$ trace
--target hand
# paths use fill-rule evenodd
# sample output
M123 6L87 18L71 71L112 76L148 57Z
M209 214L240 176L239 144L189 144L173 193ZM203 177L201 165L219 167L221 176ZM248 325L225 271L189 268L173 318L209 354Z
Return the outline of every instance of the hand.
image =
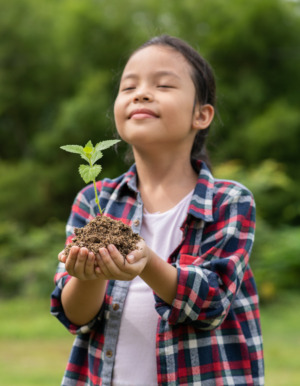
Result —
M101 274L100 268L95 265L96 258L93 252L89 252L87 248L80 248L74 245L70 250L67 258L64 254L64 251L60 252L58 256L58 260L63 263L65 263L65 267L68 273L72 276L77 278L81 280L94 280L103 277Z
M131 280L135 277L141 274L143 270L148 262L150 257L150 250L147 246L143 239L137 245L137 249L132 252L124 258L117 249L114 245L109 245L108 248L99 248L99 255L96 256L96 261L99 267L101 272L106 279L113 280Z

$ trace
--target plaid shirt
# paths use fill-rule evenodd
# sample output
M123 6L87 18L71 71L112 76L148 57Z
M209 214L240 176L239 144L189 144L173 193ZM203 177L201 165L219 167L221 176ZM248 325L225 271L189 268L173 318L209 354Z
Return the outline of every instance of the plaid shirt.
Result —
M248 263L254 238L255 218L255 206L251 193L244 187L236 182L214 179L204 163L199 163L200 170L198 181L191 200L186 219L182 226L183 237L181 243L167 261L178 269L178 282L177 293L172 305L168 305L154 294L159 318L156 337L157 378L158 385L241 385L264 385L264 371L262 343L257 291L251 270ZM52 294L51 311L76 337L63 380L62 385L111 385L114 358L123 306L130 282L118 281L109 281L103 305L96 318L84 326L73 325L65 316L61 302L61 292L70 277L64 270L64 265L60 264L55 276L56 287ZM114 180L106 179L97 183L101 207L105 208L106 215L129 224L135 232L139 231L141 225L143 206L136 184L136 170L134 165L127 173ZM81 191L75 199L67 226L67 242L71 242L74 227L82 227L92 219L97 213L93 187L89 186Z

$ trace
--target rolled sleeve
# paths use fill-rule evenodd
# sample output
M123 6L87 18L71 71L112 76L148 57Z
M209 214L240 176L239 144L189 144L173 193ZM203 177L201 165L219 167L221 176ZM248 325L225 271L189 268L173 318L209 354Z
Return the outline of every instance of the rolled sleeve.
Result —
M62 291L64 287L71 278L71 276L66 273L61 273L61 267L59 267L59 271L56 275L56 286L54 290L51 295L51 314L57 318L67 329L70 333L76 335L81 334L85 334L91 332L97 321L101 320L102 314L102 308L96 317L87 324L83 325L76 325L71 322L67 317L65 313L62 305L61 298Z
M178 271L177 280L177 292L171 307L157 297L156 308L159 314L172 325L181 324L191 324L196 328L208 330L216 328L223 322L237 293L240 289L247 266L254 239L255 217L255 207L253 198L250 192L242 189L238 194L228 197L216 210L214 222L205 224L199 248L200 254L196 256L185 254L179 254L175 265Z

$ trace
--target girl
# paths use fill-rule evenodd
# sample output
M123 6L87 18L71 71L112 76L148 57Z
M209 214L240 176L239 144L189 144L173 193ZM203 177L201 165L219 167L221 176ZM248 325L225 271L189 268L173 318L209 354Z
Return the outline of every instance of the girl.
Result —
M132 147L135 163L127 173L113 180L105 179L97 184L101 206L105 208L106 215L126 222L143 237L137 248L124 259L113 245L100 249L96 256L84 248L72 247L68 258L61 252L59 256L60 264L55 278L56 287L52 295L52 312L76 337L62 385L128 385L132 386L163 385L263 385L263 356L257 292L253 276L248 264L254 238L255 216L254 202L251 193L244 187L236 182L214 179L207 165L204 141L214 115L215 93L214 77L208 64L196 51L183 41L168 35L151 39L133 53L125 66L114 108L115 122L120 137ZM75 200L67 227L68 243L72 237L74 227L82 227L96 215L97 209L92 185L81 190Z

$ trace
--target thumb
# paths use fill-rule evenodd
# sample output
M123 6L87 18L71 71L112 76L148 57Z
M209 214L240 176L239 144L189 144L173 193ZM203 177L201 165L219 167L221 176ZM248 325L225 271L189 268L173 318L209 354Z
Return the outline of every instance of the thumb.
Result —
M132 253L131 253L126 256L126 260L127 260L129 264L132 264L136 262L136 259L134 254Z

